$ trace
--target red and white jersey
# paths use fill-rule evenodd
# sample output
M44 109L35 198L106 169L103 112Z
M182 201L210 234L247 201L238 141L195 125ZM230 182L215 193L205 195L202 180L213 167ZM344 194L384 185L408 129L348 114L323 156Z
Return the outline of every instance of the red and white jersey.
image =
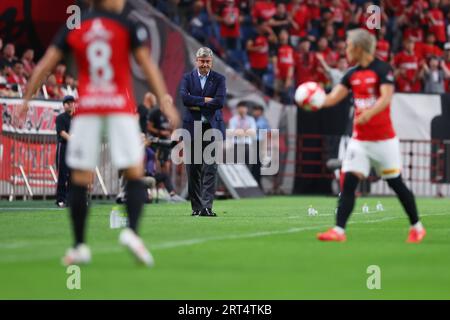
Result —
M368 109L373 108L380 95L380 86L383 84L394 84L393 72L390 65L378 59L374 59L367 67L356 66L348 70L342 79L341 84L351 90L353 94L355 109L355 118ZM375 141L390 139L396 136L391 120L390 113L390 103L384 110L373 117L366 124L360 125L354 123L353 130L353 138L358 140Z
M276 78L279 79L285 80L288 76L289 68L293 67L295 63L294 58L294 50L291 46L286 44L287 45L281 45L278 49L277 63L277 67L278 73L276 74Z
M415 54L410 54L406 51L403 51L395 55L394 60L394 66L397 68L402 68L406 70L407 76L411 78L411 79L415 78L420 68L420 61L419 57Z
M79 96L77 111L77 115L88 114L105 115L115 113L136 113L136 108L133 90L129 55L136 48L142 46L148 37L148 33L144 26L136 25L120 16L114 13L99 11L92 11L82 17L80 27L75 29L68 29L65 25L55 37L53 44L65 53L72 52L77 63L79 84L78 90Z
M259 49L256 51L249 51L248 54L250 65L252 68L259 69L266 69L269 63L269 45L268 41L266 37L262 35L258 35L254 40L253 38L253 45L258 47Z
M435 34L437 41L442 42L446 42L446 27L444 15L442 11L438 8L434 8L429 11L429 13L433 18L433 20L430 19L429 26L429 31Z
M377 41L376 50L376 57L381 60L386 62L389 60L389 56L390 46L389 42L383 39Z

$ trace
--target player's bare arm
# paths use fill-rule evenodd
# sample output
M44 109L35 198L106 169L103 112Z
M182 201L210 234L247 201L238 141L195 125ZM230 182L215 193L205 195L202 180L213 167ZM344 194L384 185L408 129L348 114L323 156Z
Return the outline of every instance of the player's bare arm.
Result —
M322 107L324 108L331 107L335 105L347 96L349 92L348 88L341 84L338 84L338 85L334 87L332 91L328 94L327 95L324 103Z
M368 109L359 115L355 120L357 124L364 124L368 122L374 116L378 114L384 110L389 104L391 102L394 91L394 86L391 84L382 84L380 87L380 96L377 100L375 104L372 108Z
M23 117L27 113L28 109L28 102L40 86L42 82L48 73L51 72L56 65L63 57L63 53L58 48L54 46L50 46L47 50L43 58L39 62L34 69L30 79L28 82L24 96L24 100L22 105L19 109L19 117Z
M173 127L177 127L179 125L180 121L179 115L173 103L172 97L167 93L167 89L164 83L163 78L158 68L152 61L150 58L150 54L149 50L145 47L140 47L134 50L134 55L136 60L141 67L145 75L149 85L155 94L157 98L160 103L161 110L169 120Z

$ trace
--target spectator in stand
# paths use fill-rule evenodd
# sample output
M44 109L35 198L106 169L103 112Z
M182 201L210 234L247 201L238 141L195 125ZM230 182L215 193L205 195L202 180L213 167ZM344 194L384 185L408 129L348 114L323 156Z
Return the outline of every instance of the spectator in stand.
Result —
M289 29L289 28L291 24L291 19L288 14L286 8L286 4L281 2L277 4L276 11L275 15L269 20L269 24L275 34L278 36L283 29Z
M213 17L218 15L221 8L225 5L225 1L227 0L204 0L208 14L209 16Z
M419 43L421 42L416 43L415 48L416 55L421 59L427 59L431 57L432 56L442 56L442 51L439 47L435 45L436 41L436 37L434 33L428 33L426 37L426 42L424 43Z
M8 76L7 69L11 70L10 69L9 67L3 66L0 65L0 97L18 97L19 93L16 91L12 90L13 87L17 87L17 85L14 85L8 84L7 78Z
M346 57L346 45L345 40L341 39L336 42L335 50L337 55L340 57Z
M241 50L240 33L240 25L243 20L243 16L240 15L240 10L235 4L234 0L226 0L225 5L221 11L220 10L220 15L216 16L216 20L221 24L220 32L226 52L226 59L227 63L237 70L241 70L245 62L242 61L242 57L240 54Z
M60 87L57 83L56 78L54 74L50 74L46 81L45 88L47 92L48 98L53 99L59 99L63 97L63 94Z
M444 46L444 61L447 69L450 70L450 42L447 42ZM448 92L450 92L450 79L446 79L445 91Z
M237 114L232 117L229 122L229 130L227 130L227 135L233 135L233 137L230 136L226 141L233 144L234 152L234 163L245 163L251 172L254 163L250 163L254 159L250 159L251 154L250 152L254 146L256 135L256 131L257 129L255 120L252 116L248 115L248 106L246 102L240 101L237 106ZM244 159L241 158L243 154ZM233 141L230 141L232 137Z
M25 73L27 77L28 78L31 74L35 66L34 57L34 50L32 49L27 49L23 54L21 60L23 64Z
M294 56L295 62L295 77L296 81L295 85L296 87L301 84L308 81L316 81L316 70L318 66L318 62L315 53L311 51L311 43L309 39L303 38L300 43L297 51Z
M7 79L7 82L11 84L16 84L20 85L23 89L27 82L26 75L22 61L16 60L9 75Z
M332 16L332 21L334 25L334 28L337 32L337 36L343 38L345 38L345 28L346 20L349 20L348 12L350 12L350 5L347 0L332 0L330 9Z
M263 23L256 26L257 34L253 39L248 39L246 47L247 51L251 70L251 80L255 80L254 81L258 88L263 88L262 83L263 78L267 71L269 63L269 43L267 38L266 33L270 33L270 26L268 29L268 25Z
M445 92L445 79L450 79L450 70L446 66L445 62L440 57L433 56L429 59L429 63L424 63L421 75L424 82L424 93L431 93L440 94Z
M430 5L431 7L427 15L428 29L429 32L434 34L436 38L437 44L441 49L446 41L446 37L445 22L444 15L441 9L439 8L440 0L430 0Z
M396 87L397 91L402 92L420 92L422 87L419 74L420 59L415 52L415 43L410 39L408 38L403 41L403 50L394 57L394 65L395 69L394 74L396 82Z
M304 0L293 0L291 5L287 7L291 17L291 26L290 32L292 44L295 46L297 46L300 39L306 37L310 28L310 16L308 7L304 2Z
M64 78L66 71L66 66L62 63L60 63L56 66L54 74L55 75L56 83L59 85L63 85L64 83Z
M217 16L220 15L220 11L225 4L225 0L203 0L205 3L207 14L209 18L210 22L210 31L212 36L210 38L211 47L216 50L221 57L223 55L223 51L222 47L220 43L221 38L220 33L220 25L216 19Z
M450 42L450 10L448 10L447 15L447 27L446 31L447 35L447 38Z
M294 67L294 50L289 44L289 34L287 30L282 30L279 36L279 46L277 50L277 55L273 57L273 62L275 77L274 94L275 98L281 97L281 102L287 104L291 103L293 93Z
M175 21L183 28L186 28L188 23L188 22L192 16L192 12L193 8L194 0L176 0L175 2L177 5L177 20L179 21Z
M318 60L319 61L326 72L328 77L329 77L331 85L329 89L330 89L334 87L340 83L343 76L347 70L348 68L348 63L346 57L344 56L339 57L336 68L333 68L328 65L322 54L319 53L316 55Z
M320 27L319 31L320 31L319 35L315 37L311 40L314 41L321 36L325 36L325 31L329 25L333 27L333 36L334 34L334 28L333 15L329 7L322 7L321 10L321 16Z
M329 47L327 38L321 37L317 43L317 51L327 64L328 65L334 67L336 64L338 58L335 52ZM317 72L316 76L317 82L321 83L323 87L329 87L330 83L329 78L326 71L321 64L318 64Z
M415 16L411 18L410 22L406 27L406 28L403 33L403 38L409 38L413 40L415 42L423 42L424 40L424 32L423 28L420 24L420 18L419 16Z
M389 62L391 60L390 53L390 46L389 42L385 39L386 33L386 26L382 25L377 34L377 41L376 52L375 54L377 58L385 62Z
M326 23L323 33L323 38L327 39L327 40L331 45L331 43L335 43L337 41L337 37L335 28L333 23L328 23L327 25Z
M77 84L74 78L71 74L67 73L66 73L64 77L64 84L61 88L62 93L64 96L69 95L73 96L77 99L78 97Z
M422 23L426 24L426 14L428 13L429 9L429 4L427 0L414 0L411 4L404 9L404 14L406 21L410 24L415 20Z
M336 51L332 50L332 48L330 48L328 39L324 37L321 37L317 42L317 52L321 53L327 64L331 66L335 66L339 57L339 56Z
M193 16L189 22L188 30L191 35L198 41L202 43L206 43L209 42L211 34L210 29L210 23L208 15L205 9L205 5L202 0L198 0L194 3L193 10Z
M239 49L240 24L244 18L240 15L240 10L235 4L234 0L225 0L225 6L220 10L219 15L216 16L216 20L221 24L220 32L221 36L224 41L225 48L228 50L232 50Z
M7 83L7 80L5 72L5 68L4 66L0 66L0 97L8 96L10 95L9 90ZM1 38L0 40L1 42Z
M272 0L256 0L253 5L251 13L254 26L264 21L268 21L274 16L276 12L276 8L275 5Z
M3 40L4 39L0 38L0 53L3 47Z
M308 12L309 20L310 18L309 28L309 32L317 37L318 37L319 33L318 34L319 30L320 22L322 20L321 13L321 7L320 0L306 0Z
M6 44L3 50L3 56L4 57L0 58L0 66L5 66L8 68L12 68L17 60L18 60L16 56L15 55L15 47L13 44L9 43L7 44Z

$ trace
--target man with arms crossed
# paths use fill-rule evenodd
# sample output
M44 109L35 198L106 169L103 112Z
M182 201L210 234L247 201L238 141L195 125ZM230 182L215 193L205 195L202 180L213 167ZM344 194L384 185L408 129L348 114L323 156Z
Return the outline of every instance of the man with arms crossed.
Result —
M190 163L185 165L188 179L188 191L191 202L192 212L192 216L216 217L216 214L212 209L216 186L217 170L217 162L206 164L202 156L201 163L194 163L194 140L202 144L202 153L208 145L215 142L203 141L203 134L209 129L216 129L220 131L223 139L225 138L225 125L223 120L222 111L226 95L226 81L224 76L212 70L213 62L213 55L212 50L206 47L201 47L196 53L196 68L191 72L184 74L180 86L180 95L183 101L185 107L183 117L183 128L187 130L190 134L191 139L190 143L191 156ZM201 136L195 135L194 131L195 123L199 124L201 128Z

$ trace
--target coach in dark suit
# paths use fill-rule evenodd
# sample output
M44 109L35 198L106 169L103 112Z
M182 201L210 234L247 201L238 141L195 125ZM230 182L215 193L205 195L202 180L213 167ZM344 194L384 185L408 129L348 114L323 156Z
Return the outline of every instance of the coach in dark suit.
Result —
M222 139L225 139L225 125L223 119L221 110L224 104L226 92L225 76L211 70L213 61L213 54L210 48L202 47L196 52L196 69L189 73L184 74L180 87L180 92L185 108L183 116L183 128L189 131L191 138L190 144L191 148L191 162L186 165L189 195L192 207L192 216L216 216L212 209L215 190L217 171L217 164L205 164L202 158L202 163L198 164L194 164L194 149L193 144L195 140L202 141L203 132L211 128L219 130L222 134ZM194 122L201 124L202 132L202 136L194 135ZM207 145L212 142L202 142L202 152Z

